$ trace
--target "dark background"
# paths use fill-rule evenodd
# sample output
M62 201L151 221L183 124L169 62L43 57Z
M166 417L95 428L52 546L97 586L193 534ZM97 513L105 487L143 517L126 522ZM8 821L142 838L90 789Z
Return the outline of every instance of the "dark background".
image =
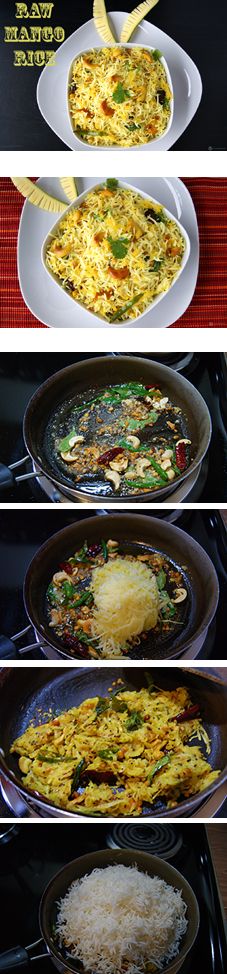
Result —
M214 3L209 0L161 0L148 16L149 20L175 40L195 62L201 74L203 85L202 101L194 118L184 134L175 144L172 150L222 150L227 149L226 70L227 4L222 0L218 0ZM1 0L0 24L1 32L1 54L0 61L2 69L0 132L0 147L5 150L69 150L50 130L40 114L36 101L36 87L41 69L36 67L13 67L13 48L24 50L37 48L35 44L4 43L4 25L16 25L62 26L65 30L66 38L76 29L92 17L92 0L72 2L72 0L56 0L50 21L15 20L15 5L13 0ZM136 0L107 0L107 9L131 11L136 4ZM58 45L50 45L43 43L38 48L56 49ZM28 10L31 5L31 0L27 0Z

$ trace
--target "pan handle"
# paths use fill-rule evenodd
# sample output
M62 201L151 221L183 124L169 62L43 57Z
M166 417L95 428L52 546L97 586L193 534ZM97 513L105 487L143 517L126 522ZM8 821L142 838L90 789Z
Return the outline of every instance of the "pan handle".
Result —
M34 962L39 959L42 959L50 956L46 949L44 953L41 949L40 953L36 953L36 950L39 949L39 945L42 947L46 947L45 943L42 938L41 938L25 948L19 945L6 951L0 955L0 972L14 971L18 969L25 970ZM36 954L32 954L34 950Z
M30 479L36 477L36 472L34 471L16 476L15 475L14 471L26 463L30 458L28 454L26 456L14 463L7 467L4 463L0 463L0 491L14 487L18 483L22 481Z
M36 640L35 642L25 646L18 649L15 643L17 639L21 638L21 636L30 630L33 627L28 626L21 632L10 638L4 635L0 635L0 659L20 659L22 655L26 655L28 653L32 650L40 647L41 649L45 644L45 642Z
M12 971L17 968L27 969L30 961L29 956L26 949L20 946L16 946L0 955L0 971Z

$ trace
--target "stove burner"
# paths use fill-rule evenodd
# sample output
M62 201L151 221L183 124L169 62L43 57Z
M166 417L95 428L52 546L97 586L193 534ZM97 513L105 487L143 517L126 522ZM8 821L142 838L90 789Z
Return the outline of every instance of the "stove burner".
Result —
M119 849L128 848L143 851L167 860L172 858L178 854L183 842L183 838L181 832L171 825L148 824L144 825L126 824L122 824L114 826L107 836L107 846L112 849Z

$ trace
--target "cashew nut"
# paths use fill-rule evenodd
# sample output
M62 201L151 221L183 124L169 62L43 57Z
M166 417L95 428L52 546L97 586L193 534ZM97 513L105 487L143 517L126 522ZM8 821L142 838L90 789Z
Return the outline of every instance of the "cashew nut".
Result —
M174 590L174 594L177 593L176 598L172 599L172 600L175 604L183 602L186 598L187 597L187 593L186 589L182 588L180 588Z
M140 440L137 436L131 435L127 435L127 442L134 447L137 448L140 446Z
M83 435L75 434L69 440L69 446L71 449L73 448L75 444L84 442L84 437Z
M68 452L66 453L61 453L61 456L64 461L68 463L72 463L75 462L75 456L72 452Z
M161 462L161 468L165 471L171 468L171 461L170 459L166 459Z
M108 470L105 475L106 479L111 481L113 483L115 490L118 490L120 485L120 476L118 472L110 470Z
M138 476L144 477L144 472L146 468L151 466L151 464L149 460L145 458L139 458L136 465L136 471Z
M165 407L168 402L168 397L165 397L159 400L159 404L160 408L165 408Z
M68 574L63 570L54 574L53 579L53 583L56 584L60 583L60 582L69 578Z
M169 459L172 457L172 453L173 453L172 449L166 449L162 454L162 460Z
M120 457L114 461L110 462L110 468L119 472L125 471L127 469L128 465L128 459L123 456L121 457Z
M171 481L172 480L175 478L175 474L173 469L171 468L166 471L168 479Z

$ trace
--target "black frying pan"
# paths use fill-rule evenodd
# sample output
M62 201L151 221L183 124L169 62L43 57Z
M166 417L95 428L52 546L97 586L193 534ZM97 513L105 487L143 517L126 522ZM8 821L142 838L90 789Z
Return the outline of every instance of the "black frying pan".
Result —
M165 366L140 357L119 356L115 357L107 356L89 360L70 366L55 374L38 389L28 404L24 420L24 437L27 450L35 464L43 474L53 481L59 489L74 499L83 497L97 502L105 496L110 500L142 500L149 501L167 497L177 486L198 468L209 446L211 434L211 421L209 412L204 400L195 388L180 374ZM119 492L112 493L106 481L106 494L96 488L96 493L77 487L69 472L67 476L58 470L45 444L45 434L48 421L51 415L61 403L80 393L95 387L99 390L109 384L121 383L133 380L160 386L164 394L182 409L188 420L189 437L192 442L193 459L188 469L171 484L149 493L133 494L122 498Z
M131 866L136 864L139 870L152 876L158 876L172 886L182 891L182 897L187 906L188 927L182 939L179 953L173 961L165 966L165 974L177 974L185 959L192 947L197 935L199 926L199 910L197 900L191 887L182 875L171 865L158 857L132 850L117 851L101 850L83 856L67 864L53 878L45 890L41 901L39 915L40 929L45 943L55 965L63 973L69 971L81 973L83 967L65 950L60 948L55 932L56 921L59 901L66 893L73 881L91 873L96 868L103 868L116 864ZM21 966L21 962L29 967L29 956L24 949L19 947L0 955L0 971L4 971ZM42 961L43 954L39 957Z
M45 722L50 705L53 712L60 713L78 705L87 698L95 696L105 696L113 680L120 678L126 683L126 674L124 669L91 667L79 669L63 668L60 672L46 667L33 669L27 667L20 669L2 669L0 676L0 745L1 749L0 766L4 777L10 782L28 799L32 799L32 803L47 814L56 816L71 818L71 813L52 805L49 800L31 791L22 784L18 763L18 757L9 753L11 745L15 738L23 734L32 720L39 724L42 713ZM186 686L190 691L193 701L199 704L204 725L209 735L211 743L211 750L209 761L213 769L220 769L220 775L216 781L201 793L179 803L175 809L167 810L165 806L147 808L143 815L167 817L190 815L195 807L227 779L227 685L221 681L202 672L183 668L159 669L155 668L151 670L155 681L161 688L174 689L180 685ZM132 667L127 672L127 683L131 689L140 689L147 684L144 670ZM74 813L73 818L78 818Z
M100 541L100 537L114 539L124 543L129 551L133 551L133 544L149 545L170 557L184 571L188 590L188 610L182 627L177 628L163 641L153 641L152 635L142 644L143 650L137 648L130 653L132 658L164 659L178 656L196 644L197 648L201 646L218 604L218 582L216 572L208 555L190 536L174 525L164 522L159 519L135 514L109 514L102 518L96 516L76 523L62 530L49 539L35 555L27 571L24 588L24 598L26 611L41 640L43 639L63 656L75 658L74 650L66 649L48 625L45 608L45 598L47 587L59 565L82 546L85 539L91 544Z

